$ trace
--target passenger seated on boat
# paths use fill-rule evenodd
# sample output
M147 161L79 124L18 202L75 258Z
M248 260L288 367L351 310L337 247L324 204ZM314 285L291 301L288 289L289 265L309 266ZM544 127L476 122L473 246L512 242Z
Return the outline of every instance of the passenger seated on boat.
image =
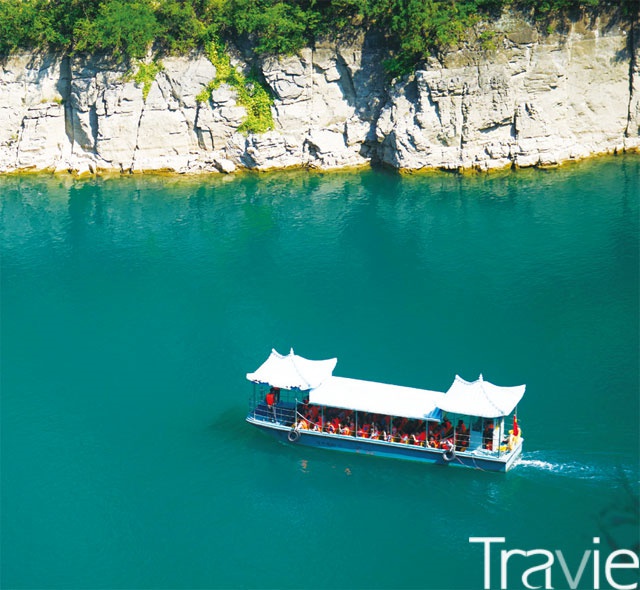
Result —
M308 422L303 418L298 421L298 423L297 428L300 430L308 430L309 428Z
M459 419L458 424L456 428L455 434L456 442L456 451L463 451L467 449L469 445L469 433L467 428L462 419Z
M443 440L440 444L440 448L446 451L448 451L454 449L454 442L452 438L451 438Z
M379 440L380 436L380 433L377 426L375 422L371 424L370 434L370 438L375 440Z
M438 444L434 436L432 435L430 435L428 441L428 446L432 448L437 448L438 446Z
M323 422L322 417L320 414L313 423L313 428L311 428L315 431L322 432L323 430Z
M442 439L439 443L439 448L447 450L454 447L453 437L449 437L451 438Z
M493 450L493 439L494 427L493 420L486 420L483 433L483 448L489 450Z
M423 427L418 433L416 436L416 434L412 435L414 444L420 446L424 447L425 446L426 438L426 431Z
M411 432L411 442L415 445L423 447L427 439L427 428L423 420L414 423L414 426Z
M340 434L347 436L349 436L351 432L349 426L346 424L340 424L339 431Z
M441 432L441 439L446 439L454 435L454 429L452 424L449 419L445 417L442 425Z
M400 438L400 442L404 444L408 444L409 442L409 435L405 432L401 434Z

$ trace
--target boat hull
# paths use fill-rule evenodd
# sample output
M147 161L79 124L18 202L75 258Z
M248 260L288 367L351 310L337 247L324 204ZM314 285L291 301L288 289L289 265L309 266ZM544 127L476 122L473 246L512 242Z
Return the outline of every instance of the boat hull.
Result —
M306 430L297 430L282 424L256 419L251 413L247 418L247 422L269 433L285 443L294 444L361 454L458 467L466 467L487 471L506 472L514 465L522 450L522 441L510 452L492 456L487 453L465 452L456 452L453 457L441 449L426 448L406 444L351 437Z

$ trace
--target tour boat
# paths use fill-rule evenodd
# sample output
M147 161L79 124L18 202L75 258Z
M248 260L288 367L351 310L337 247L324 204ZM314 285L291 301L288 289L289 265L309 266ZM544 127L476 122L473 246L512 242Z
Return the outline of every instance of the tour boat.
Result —
M517 419L517 405L524 395L525 385L505 387L495 385L482 378L470 383L457 375L447 393L435 391L342 377L332 375L338 359L310 360L295 354L293 350L286 356L272 350L270 356L255 372L247 374L247 379L255 384L246 421L290 443L372 455L493 471L506 472L515 464L522 451L523 437Z

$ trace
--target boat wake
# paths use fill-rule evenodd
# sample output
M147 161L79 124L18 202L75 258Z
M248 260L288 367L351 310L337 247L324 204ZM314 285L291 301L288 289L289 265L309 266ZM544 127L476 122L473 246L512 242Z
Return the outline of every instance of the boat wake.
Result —
M558 457L551 457L543 452L524 454L517 463L517 469L535 472L545 472L577 479L602 481L616 479L622 476L634 480L634 469L614 462L603 462L601 457L596 457L593 463L586 463L578 461L565 461Z

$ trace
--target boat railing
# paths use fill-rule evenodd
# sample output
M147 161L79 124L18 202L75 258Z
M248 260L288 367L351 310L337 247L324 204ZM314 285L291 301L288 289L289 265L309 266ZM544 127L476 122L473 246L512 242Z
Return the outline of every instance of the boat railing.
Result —
M268 422L277 423L289 427L294 425L296 412L294 404L290 404L283 402L269 406L265 401L257 402L252 398L249 402L250 414L254 419Z
M445 452L449 450L454 450L458 452L467 452L471 454L479 454L484 456L501 457L511 452L517 445L520 439L503 443L496 449L489 445L487 439L481 438L482 443L476 447L469 445L471 436L467 433L461 435L454 431L451 437L434 444L420 440L414 436L408 435L403 436L399 434L394 437L389 433L381 431L375 435L369 432L364 434L359 430L347 428L336 428L331 422L322 424L314 421L296 409L293 423L291 427L299 430L351 439L356 439L382 442L402 446L418 447Z
M319 423L312 420L298 411L296 411L296 419L293 427L313 432L322 433L348 438L353 438L367 440L374 440L382 442L421 447L436 448L440 447L432 447L419 439L414 435L408 435L404 436L398 435L392 437L391 433L387 433L384 431L363 433L361 430L352 429L347 427L336 428L332 422L328 422L324 424ZM455 446L455 442L452 437L451 445ZM443 447L443 451L448 449L449 445Z
M501 443L495 446L480 432L473 431L460 435L455 429L450 437L432 444L426 439L419 440L414 436L402 437L400 432L393 439L389 433L380 432L378 436L373 436L371 432L364 434L356 422L356 428L352 430L348 428L337 428L329 422L323 421L315 424L308 414L304 414L299 411L300 405L306 405L304 401L297 399L295 392L283 391L280 399L270 406L266 402L264 392L257 389L249 401L249 414L253 419L299 430L308 431L314 434L335 436L343 438L368 440L396 445L438 450L445 452L451 448L456 451L476 455L499 457L509 454L517 446L518 441Z

